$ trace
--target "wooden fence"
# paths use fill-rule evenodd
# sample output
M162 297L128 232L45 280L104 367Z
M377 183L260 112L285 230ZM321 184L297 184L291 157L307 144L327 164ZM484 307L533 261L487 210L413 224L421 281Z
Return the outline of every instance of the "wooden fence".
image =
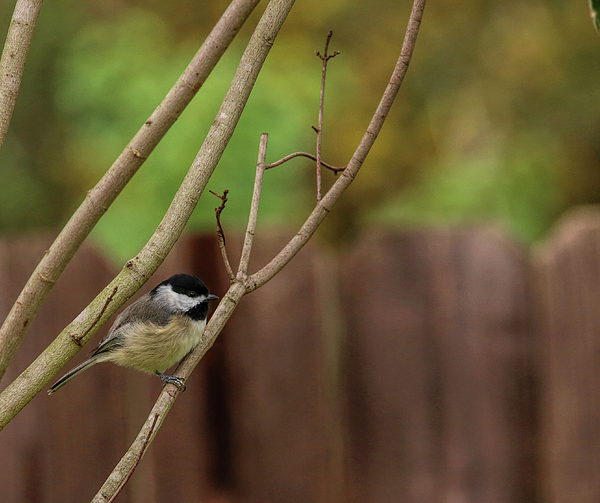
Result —
M528 250L496 229L479 227L426 231L372 231L343 254L309 245L273 282L244 298L225 330L193 375L118 502L411 503L592 503L600 499L600 210L585 207L564 218L545 245ZM90 500L136 434L161 388L159 380L105 363L89 370L52 396L40 393L0 435L0 502L80 502ZM1 386L15 378L116 273L91 247L84 247L63 275L28 334ZM186 271L200 275L216 294L223 294L227 286L214 237L197 235L180 243L144 291L174 272ZM0 240L0 319L4 316L50 240L37 237L7 237ZM253 268L265 263L284 241L270 237L256 243ZM239 254L239 243L229 238L231 256ZM73 360L73 365L86 357L86 349Z

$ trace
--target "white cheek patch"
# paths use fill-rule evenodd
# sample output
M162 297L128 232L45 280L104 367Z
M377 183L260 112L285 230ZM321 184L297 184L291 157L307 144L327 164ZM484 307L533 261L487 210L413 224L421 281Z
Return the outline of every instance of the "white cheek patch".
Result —
M154 296L155 302L161 307L173 312L185 312L200 304L206 300L206 296L202 295L193 298L186 295L177 293L168 285L163 285L158 288Z

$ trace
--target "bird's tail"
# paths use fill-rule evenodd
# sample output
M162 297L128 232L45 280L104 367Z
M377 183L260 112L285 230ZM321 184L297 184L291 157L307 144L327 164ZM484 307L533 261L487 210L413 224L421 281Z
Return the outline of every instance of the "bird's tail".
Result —
M53 393L63 386L80 372L98 363L98 358L92 357L80 364L74 368L62 377L53 385L49 388L48 393L49 395Z

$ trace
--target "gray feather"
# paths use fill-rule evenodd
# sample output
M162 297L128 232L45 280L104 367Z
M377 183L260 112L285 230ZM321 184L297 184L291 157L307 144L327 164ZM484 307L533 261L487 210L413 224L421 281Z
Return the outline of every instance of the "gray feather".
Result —
M159 310L149 294L145 294L132 304L125 309L116 319L107 335L93 352L93 356L103 353L106 353L121 346L122 345L121 334L127 330L128 326L133 322L150 322L161 327L166 326L173 319L173 314L163 308Z

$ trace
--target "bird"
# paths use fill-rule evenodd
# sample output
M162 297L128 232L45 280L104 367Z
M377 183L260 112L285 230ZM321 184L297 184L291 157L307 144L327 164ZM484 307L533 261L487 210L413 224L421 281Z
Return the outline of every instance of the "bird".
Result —
M172 276L161 283L127 307L116 319L107 335L93 352L90 357L67 373L48 389L48 394L54 393L79 373L98 363L109 361L119 365L136 369L145 373L155 374L164 382L176 385L182 392L186 389L182 378L172 375L165 375L164 372L178 362L198 345L205 328L210 302L219 298L215 295L211 294L202 280L196 276L180 273Z

